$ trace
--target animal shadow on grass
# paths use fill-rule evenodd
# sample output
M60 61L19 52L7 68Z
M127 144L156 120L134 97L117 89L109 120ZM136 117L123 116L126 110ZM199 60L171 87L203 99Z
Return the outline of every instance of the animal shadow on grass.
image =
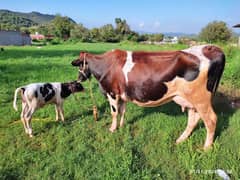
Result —
M133 124L140 120L141 119L150 115L154 113L159 112L164 113L164 114L173 116L182 115L183 113L181 111L181 107L172 102L169 102L169 103L156 107L143 107L142 112L142 113L134 117L130 120L128 122L129 124Z
M220 136L223 131L228 128L229 124L229 121L233 114L235 113L236 109L231 106L232 99L233 98L229 96L220 92L218 92L213 99L213 107L216 114L218 118L216 130L215 137Z

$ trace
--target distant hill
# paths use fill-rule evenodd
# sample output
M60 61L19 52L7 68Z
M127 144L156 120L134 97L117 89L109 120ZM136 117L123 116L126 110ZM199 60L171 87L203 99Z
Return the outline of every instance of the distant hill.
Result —
M198 35L193 33L189 33L175 32L162 32L162 35L163 33L165 37L169 36L174 37L174 36L181 37L195 37ZM137 32L140 34L155 34L153 32L139 31Z
M5 24L22 27L28 27L41 24L45 24L49 22L55 18L55 15L44 14L37 12L32 12L28 13L18 12L7 10L0 10L0 24ZM70 18L68 19L74 23L76 23L75 21Z
M168 36L175 37L173 36L182 37L196 37L197 35L198 34L189 33L175 32L164 32L164 34L163 32L164 36Z

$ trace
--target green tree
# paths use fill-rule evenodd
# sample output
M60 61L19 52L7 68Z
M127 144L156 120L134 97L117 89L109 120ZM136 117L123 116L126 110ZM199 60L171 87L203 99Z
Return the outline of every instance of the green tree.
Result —
M70 32L71 30L74 26L73 22L67 17L65 16L63 17L59 15L55 15L57 16L52 20L51 24L53 25L55 30L54 31L55 36L61 38L65 39L70 37Z
M30 33L29 28L25 27L20 27L20 31L24 33L29 35Z
M141 34L143 35L139 35L138 40L139 42L143 41L147 41L149 37L149 35L147 34Z
M90 34L92 42L93 41L97 42L101 41L101 39L100 30L97 28L93 28L92 30L91 28Z
M115 18L116 28L116 33L120 33L121 35L130 34L131 32L130 28L125 19L123 20L120 18Z
M117 37L114 29L112 25L113 24L107 24L103 26L99 29L100 36L102 41L107 42L119 42L119 41L118 37Z
M210 22L207 26L202 29L199 35L200 39L210 43L212 42L216 42L220 41L223 42L228 41L231 37L232 33L230 29L227 26L225 22L221 21L212 21L214 22Z
M154 36L154 41L159 42L163 40L164 36L163 34L160 33L152 35Z
M77 24L79 25L75 25L73 29L71 29L70 33L71 39L77 39L83 42L87 42L91 41L90 33L88 29L83 26L82 24Z
M116 29L115 30L117 37L117 39L121 40L125 39L129 40L130 38L134 36L134 38L131 39L136 39L135 37L137 37L133 34L136 32L132 32L130 28L125 19L122 20L121 18L115 18Z
M56 32L55 27L52 23L48 23L48 24L39 25L36 29L35 27L35 32L39 32L40 34L47 35L55 35L55 30Z

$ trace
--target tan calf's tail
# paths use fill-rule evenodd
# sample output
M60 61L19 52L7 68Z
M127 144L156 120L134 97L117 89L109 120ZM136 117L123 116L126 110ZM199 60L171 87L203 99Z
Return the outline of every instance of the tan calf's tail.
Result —
M20 90L21 90L21 87L20 87L15 90L15 91L13 104L13 108L17 111L18 111L17 105L16 101L17 103L17 95Z

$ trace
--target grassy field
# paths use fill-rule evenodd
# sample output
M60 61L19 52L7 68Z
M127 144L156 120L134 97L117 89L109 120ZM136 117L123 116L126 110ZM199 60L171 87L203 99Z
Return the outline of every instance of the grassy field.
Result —
M0 151L0 179L134 179L221 179L213 172L217 169L222 169L230 174L232 179L240 179L240 110L232 109L229 105L228 98L222 93L213 103L218 116L218 123L216 133L216 138L213 148L206 152L201 149L205 140L206 132L202 121L197 127L191 137L181 145L175 145L175 141L185 128L187 121L187 113L182 113L180 107L172 103L157 108L142 108L130 103L127 105L126 120L125 126L112 134L108 131L111 121L110 109L107 100L101 95L96 81L94 81L93 88L100 116L98 122L94 122L91 109L92 105L88 91L69 97L64 104L66 123L56 123L54 106L48 106L37 111L33 119L33 126L34 138L28 138L19 119L21 112L15 112L12 107L13 93L17 87L34 82L65 82L77 79L77 69L70 65L71 61L77 57L80 51L88 51L94 53L100 53L116 48L132 50L147 50L184 49L184 45L161 46L129 44L125 43L119 44L84 44L78 43L53 46L46 46L41 48L33 47L6 47L4 52L0 52ZM226 69L221 84L221 89L232 88L240 88L240 62L240 51L236 48L224 46L224 50L227 55ZM82 84L88 89L89 84L86 82Z

